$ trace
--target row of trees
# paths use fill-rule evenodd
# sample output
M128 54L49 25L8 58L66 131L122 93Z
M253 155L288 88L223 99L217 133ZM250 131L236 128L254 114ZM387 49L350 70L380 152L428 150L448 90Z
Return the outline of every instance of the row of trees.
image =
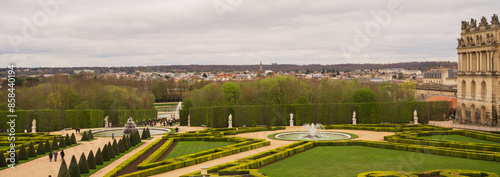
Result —
M114 85L110 82L92 77L80 76L76 77L60 76L43 79L38 83L32 86L28 86L16 87L16 108L25 110L42 109L64 110L71 109L93 109L110 110L133 109L150 109L154 108L155 97L153 93L143 88L124 85ZM7 100L7 90L0 91L0 99ZM8 108L6 101L0 102L0 110L7 110Z
M209 84L200 89L193 90L184 100L184 108L195 107L220 106L243 105L293 104L324 103L386 102L409 101L414 100L415 90L416 85L412 82L406 82L401 84L390 82L375 83L369 82L362 82L358 80L353 80L349 81L343 80L335 80L327 78L320 80L301 80L287 76L277 76L275 77L252 81L217 83Z

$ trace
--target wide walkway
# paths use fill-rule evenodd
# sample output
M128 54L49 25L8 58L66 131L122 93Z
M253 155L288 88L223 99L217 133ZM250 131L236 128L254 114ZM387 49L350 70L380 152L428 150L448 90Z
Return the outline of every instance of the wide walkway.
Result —
M296 126L294 127L286 127L286 130L270 131L257 132L245 133L231 136L248 138L252 138L265 139L271 142L271 145L252 150L239 153L205 162L182 168L171 171L153 176L154 177L174 177L182 175L200 170L201 166L206 166L210 167L244 158L248 156L280 147L286 145L296 142L294 141L288 141L276 140L266 137L270 134L288 131L301 131L305 129L301 126ZM380 141L384 141L383 137L389 135L395 134L391 132L379 132L359 130L336 129L326 130L329 131L335 131L342 132L351 133L355 134L359 136L356 140L365 140Z
M53 177L57 177L61 162L60 155L57 162L50 162L47 154L34 160L20 164L15 166L15 169L5 169L0 171L0 176L5 177L29 177L33 176L40 177L47 177L50 175ZM82 153L85 153L86 158L90 150L94 151L94 156L98 148L101 148L110 141L112 143L112 137L94 137L97 139L89 142L85 142L79 141L82 135L76 134L74 130L64 132L69 134L74 133L78 143L82 143L80 145L66 149L64 150L65 154L65 159L68 166L69 166L72 157L74 154L78 162ZM96 177L102 176L136 153L149 144L159 138L161 138L161 135L156 135L150 140L143 140L145 143L135 149L127 154L123 156L99 171L92 175ZM202 130L205 128L199 127L180 127L180 132ZM55 131L50 133L60 135L62 131ZM117 141L122 137L116 137ZM83 129L81 131L86 131L89 129ZM175 128L174 126L169 128Z
M500 127L499 126L493 127L489 126L471 125L462 124L456 123L451 120L449 121L429 121L429 125L434 125L438 126L455 128L460 129L465 129L483 131L490 131L488 132L495 131L500 131Z

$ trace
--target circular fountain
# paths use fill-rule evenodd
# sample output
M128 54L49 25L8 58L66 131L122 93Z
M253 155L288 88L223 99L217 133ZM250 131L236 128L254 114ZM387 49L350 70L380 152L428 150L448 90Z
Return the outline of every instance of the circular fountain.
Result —
M94 136L101 137L111 137L113 134L116 138L117 137L124 135L128 135L135 131L138 131L140 135L145 128L146 127L141 127L137 128L132 118L130 117L127 121L127 122L124 128L116 128L104 129L94 130L92 131L94 135ZM148 127L151 134L152 135L157 135L169 133L172 130L164 128Z
M285 132L281 133L273 134L271 138L283 140L302 141L322 141L343 140L352 138L354 137L350 134L337 132L323 131L324 127L319 123L315 123L317 124L311 123L313 124L304 124L304 126L307 131L289 132Z

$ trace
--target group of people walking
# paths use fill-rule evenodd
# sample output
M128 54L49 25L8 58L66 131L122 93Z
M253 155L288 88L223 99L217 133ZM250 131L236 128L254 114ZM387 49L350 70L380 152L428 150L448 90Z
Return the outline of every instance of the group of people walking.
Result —
M58 150L51 152L49 154L49 158L50 162L52 162L52 158L54 158L54 162L57 162L57 157L59 153L56 151ZM61 159L64 159L65 154L63 149L62 151L61 149L60 156L61 154Z

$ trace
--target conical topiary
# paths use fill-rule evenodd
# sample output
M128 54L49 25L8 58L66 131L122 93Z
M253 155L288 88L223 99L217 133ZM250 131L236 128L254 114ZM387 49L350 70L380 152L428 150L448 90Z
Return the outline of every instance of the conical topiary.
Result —
M38 145L37 151L37 155L41 155L45 154L45 147L43 143L41 141Z
M82 136L81 141L88 141L89 139L87 133L88 132L84 132Z
M137 144L141 143L142 141L140 137L138 131L136 134L136 140Z
M21 145L21 146L18 153L19 156L19 160L28 160L28 155L26 150L24 146L25 145Z
M151 136L151 134L149 128L147 128L147 138L150 138Z
M102 165L103 163L103 155L100 148L99 147L97 153L96 151L95 159L96 165Z
M58 142L56 136L54 136L53 139L52 146L52 150L58 150L59 149Z
M118 143L119 152L122 153L124 153L125 152L125 148L122 140L119 140Z
M114 149L113 148L110 142L109 141L107 146L109 151L109 153L110 159L115 157Z
M74 133L72 133L71 138L71 144L76 144L76 138Z
M113 146L113 150L115 154L115 155L119 155L120 153L120 152L116 139L113 140L112 148Z
M59 147L62 148L66 147L66 142L63 135L62 137L61 135L60 144L59 142Z
M72 144L70 138L68 134L66 134L65 138L65 142L66 146L71 146Z
M33 141L32 143L31 141L28 149L28 157L36 157L37 155L35 149L33 145Z
M96 163L95 158L93 154L93 152L94 151L90 150L87 160L89 170L90 169L96 169Z
M145 129L144 128L141 135L141 139L145 139L147 138L146 135L147 137L146 133L147 135L147 130Z
M136 144L134 133L130 134L129 138L130 142L130 146L132 147L136 145L137 143Z
M88 137L90 139L94 139L94 137L92 131L93 130L89 130Z
M102 153L103 162L104 161L110 161L110 156L109 149L106 144L103 148Z
M78 165L80 170L80 173L89 173L89 168L88 163L84 154L83 152L81 156L82 157L80 157Z
M6 167L7 165L6 159L3 152L1 152L0 155L0 167Z
M73 154L71 161L71 163L70 163L68 171L69 171L70 177L79 177L81 176L79 167L76 160L75 156Z
M20 160L19 157L19 153L15 153L15 164L19 164L20 163L19 160Z
M48 140L46 140L45 145L45 152L52 152L52 148Z
M129 137L126 137L124 142L126 143L126 150L130 149L131 148L131 144L130 139Z
M65 160L63 159L59 170L58 177L70 177L70 176Z

